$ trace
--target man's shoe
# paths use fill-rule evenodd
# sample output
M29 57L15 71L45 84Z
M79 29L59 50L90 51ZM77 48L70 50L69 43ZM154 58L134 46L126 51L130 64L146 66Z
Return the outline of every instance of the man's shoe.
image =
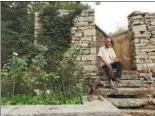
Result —
M117 87L114 85L112 84L111 83L109 87L112 89L117 90Z
M114 81L121 82L121 80L117 78L114 78Z

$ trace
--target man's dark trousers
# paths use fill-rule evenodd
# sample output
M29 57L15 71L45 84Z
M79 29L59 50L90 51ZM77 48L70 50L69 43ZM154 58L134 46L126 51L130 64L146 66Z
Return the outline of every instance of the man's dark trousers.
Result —
M112 68L108 67L110 66L104 65L102 67L105 71L105 72L109 79L115 80L115 78L120 78L122 73L123 67L122 63L118 62L115 62L110 64ZM114 75L113 70L114 69L116 69L116 73Z

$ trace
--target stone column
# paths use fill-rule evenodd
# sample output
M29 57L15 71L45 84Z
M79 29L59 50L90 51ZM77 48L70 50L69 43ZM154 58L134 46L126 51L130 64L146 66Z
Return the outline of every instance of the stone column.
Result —
M93 76L94 75L96 75L97 69L97 65L96 48L96 36L95 21L94 10L92 9L87 9L89 10L84 10L81 14L74 19L74 27L71 28L72 38L72 43L78 44L78 45L82 46L83 53L82 54L82 62L84 66L84 68L87 72L89 74Z
M145 12L143 13L139 11L136 11L132 13L128 16L128 23L129 21L128 28L129 26L129 31L132 32L132 44L131 42L133 57L133 68L138 70L139 71L143 70L142 62L143 62L142 60L146 59L148 64L149 68L153 69L154 67L155 69L155 13L149 13ZM144 68L147 69L147 65L145 62L144 64Z
M37 38L40 32L41 25L40 20L40 16L39 18L40 13L39 12L35 12L35 20L34 25L35 23L34 30L35 30L34 33L35 38L34 43L35 44L37 44Z

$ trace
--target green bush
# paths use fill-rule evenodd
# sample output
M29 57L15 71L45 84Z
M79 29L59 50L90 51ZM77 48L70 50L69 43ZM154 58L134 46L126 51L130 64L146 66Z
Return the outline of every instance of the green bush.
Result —
M2 97L1 102L2 105L37 105L41 104L44 105L42 104L47 105L52 105L67 104L81 104L81 100L80 97L64 99L63 96L63 94L61 93L57 94L59 93L55 94L57 93L53 94L52 94L44 96L33 96L17 95L10 98L6 97Z
M73 21L74 17L78 15L83 9L87 9L89 7L79 3L71 2L49 2L41 7L38 8L42 11L41 16L41 20L42 26L40 35L36 39L38 44L34 44L34 38L33 36L34 32L33 28L34 17L32 18L34 14L35 9L27 10L22 9L25 12L23 16L21 11L16 9L16 7L10 7L9 3L3 2L3 18L3 24L7 23L7 26L3 25L3 34L3 41L7 46L11 46L9 53L10 56L5 60L5 64L2 69L2 96L4 104L42 104L42 103L49 104L72 104L80 102L80 98L83 93L83 84L84 74L82 65L80 63L81 61L79 60L81 52L81 48L77 46L71 46L71 28L73 25ZM68 16L64 16L60 17L58 14L58 9L65 8L73 11ZM12 51L15 51L19 53L19 56L14 56L10 59ZM15 30L11 27L21 27L17 30L13 31L13 35L12 37L12 33L7 36L11 31L8 30ZM41 95L37 97L35 91L37 89L41 90ZM21 3L11 2L11 5L17 4L17 7L22 5ZM22 19L18 26L14 25L18 23L16 19ZM12 24L8 22L14 18L13 22L17 22ZM12 15L8 15L4 11L9 11ZM27 26L23 23L21 23L26 21L29 25ZM50 90L50 94L46 94L46 90ZM10 16L8 21L4 19L4 18ZM30 10L30 16L26 14ZM13 40L15 44L11 44ZM18 12L21 14L19 16Z

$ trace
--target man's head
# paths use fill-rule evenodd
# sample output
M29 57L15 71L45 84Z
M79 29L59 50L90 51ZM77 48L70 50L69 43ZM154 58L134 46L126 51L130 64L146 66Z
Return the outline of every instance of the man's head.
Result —
M111 47L112 43L111 39L109 38L107 38L104 43L107 48Z

